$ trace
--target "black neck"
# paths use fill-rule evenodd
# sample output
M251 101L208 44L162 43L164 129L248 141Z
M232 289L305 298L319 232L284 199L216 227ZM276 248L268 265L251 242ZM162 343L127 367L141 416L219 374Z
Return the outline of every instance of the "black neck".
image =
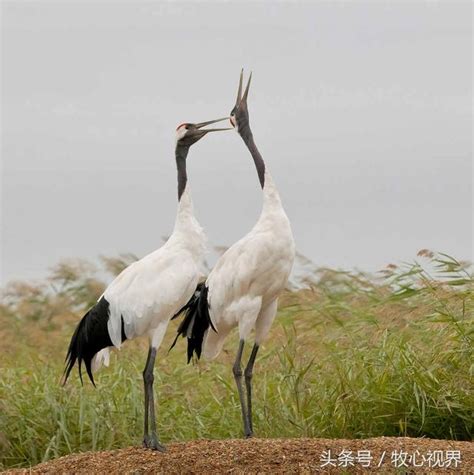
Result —
M181 145L177 145L175 152L177 169L178 191L178 200L180 200L183 193L185 189L187 182L186 159L189 149L190 148Z
M265 178L265 164L263 158L258 150L253 138L253 135L250 129L244 133L241 133L241 136L248 148L253 158L254 162L262 189L264 188Z

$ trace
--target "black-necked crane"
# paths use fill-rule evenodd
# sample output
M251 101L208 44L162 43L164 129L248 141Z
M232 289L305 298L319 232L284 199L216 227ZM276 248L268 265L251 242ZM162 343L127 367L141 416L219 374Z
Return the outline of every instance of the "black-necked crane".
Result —
M89 310L79 323L71 339L67 354L64 378L64 385L77 360L81 382L82 382L81 366L83 362L89 377L95 387L93 373L103 364L108 365L110 347L119 348L124 341L146 335L149 340L149 350L143 375L145 408L144 413L144 446L156 450L165 451L157 436L153 387L153 372L156 355L170 320L176 313L193 295L201 275L200 267L203 261L206 245L205 235L194 215L190 191L187 183L186 160L190 147L208 133L227 129L204 129L205 126L228 119L224 118L195 124L185 123L177 127L175 155L177 170L178 192L178 207L174 230L165 245L125 268L109 285L94 307Z
M185 316L179 327L175 342L179 335L188 337L188 363L194 352L199 359L201 351L206 358L215 358L219 353L230 330L238 326L240 340L233 368L233 372L239 395L245 437L253 436L252 411L252 373L258 349L267 336L277 311L278 296L286 285L293 265L295 254L295 247L289 220L284 210L276 187L256 146L250 126L247 101L251 77L242 96L243 71L240 78L236 103L231 113L231 123L246 145L253 159L263 194L263 207L258 221L248 234L233 245L221 256L205 282L199 285L195 294L183 309ZM254 344L244 373L242 373L241 363L245 340L249 339L252 329L255 333ZM243 376L245 376L246 396L244 392Z

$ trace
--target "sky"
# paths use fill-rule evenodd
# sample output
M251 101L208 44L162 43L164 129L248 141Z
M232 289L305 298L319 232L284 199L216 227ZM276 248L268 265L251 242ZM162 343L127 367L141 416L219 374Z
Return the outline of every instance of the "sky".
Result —
M317 265L376 271L389 263L414 259L419 248L430 248L472 261L473 230L472 159L472 10L471 2L383 2L379 3L225 2L162 3L156 2L2 2L1 89L1 239L0 286L13 279L39 279L62 258L78 257L96 260L98 256L130 252L142 257L160 246L173 227L177 201L174 151L176 126L182 122L203 121L228 115L234 103L240 68L254 73L248 104L255 140L278 187L294 232L297 249ZM190 149L188 172L197 218L205 229L211 245L229 246L250 230L261 210L261 192L252 159L239 136L233 131L208 136Z

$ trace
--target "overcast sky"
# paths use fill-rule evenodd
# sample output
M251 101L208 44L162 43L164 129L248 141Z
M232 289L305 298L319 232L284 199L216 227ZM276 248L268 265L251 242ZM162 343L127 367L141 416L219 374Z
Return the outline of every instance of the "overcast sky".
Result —
M413 258L418 250L425 247L472 260L472 86L471 3L411 2L395 4L285 3L97 3L2 2L2 282L15 278L42 277L60 258L111 255L127 251L142 256L162 245L161 237L171 232L176 210L175 127L182 122L212 119L228 114L234 102L240 67L255 72L248 104L256 141L279 188L293 228L298 250L320 265L376 270L391 262ZM212 244L230 245L246 233L260 215L261 192L251 157L238 135L231 131L206 137L189 151L188 171L196 212Z

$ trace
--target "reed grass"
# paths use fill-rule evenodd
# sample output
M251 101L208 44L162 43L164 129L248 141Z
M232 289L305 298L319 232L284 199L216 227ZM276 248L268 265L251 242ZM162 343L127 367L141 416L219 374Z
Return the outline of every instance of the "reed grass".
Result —
M285 293L271 334L258 356L254 374L254 424L257 435L263 437L303 437L356 438L383 436L407 436L471 440L473 433L473 323L474 303L472 273L469 266L448 256L423 250L413 263L389 266L378 276L314 268L292 286L306 288ZM49 280L39 284L13 284L6 288L0 309L3 347L0 365L0 468L25 467L73 452L116 448L141 443L143 418L142 373L146 355L146 342L130 342L112 356L110 367L97 374L97 390L87 383L82 388L75 374L65 388L59 384L68 340L81 313L102 292L103 284L92 266L72 261L54 268ZM185 342L181 340L170 354L166 353L176 327L174 321L156 360L155 381L159 432L163 442L204 438L241 437L240 409L231 370L237 342L235 333L228 341L217 361L185 365ZM117 260L104 260L105 264L118 271L126 262L123 256Z

